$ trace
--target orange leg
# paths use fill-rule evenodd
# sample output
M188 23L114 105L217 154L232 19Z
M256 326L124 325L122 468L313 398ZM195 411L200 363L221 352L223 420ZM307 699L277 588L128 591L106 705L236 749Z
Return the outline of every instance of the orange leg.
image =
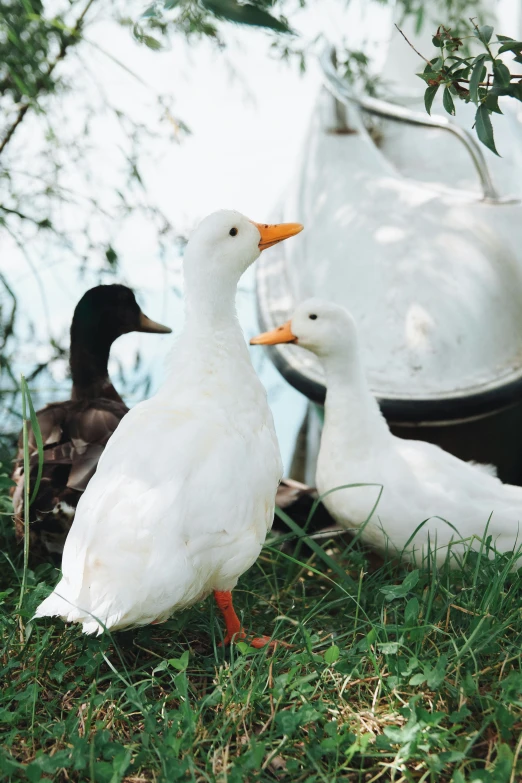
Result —
M279 644L285 646L289 646L284 643L273 640L266 636L259 637L252 639L248 639L247 635L241 625L233 606L232 592L228 591L214 591L214 595L217 605L223 616L226 628L226 633L224 641L225 645L229 644L234 640L247 640L249 645L255 648L261 648L268 645L273 649Z

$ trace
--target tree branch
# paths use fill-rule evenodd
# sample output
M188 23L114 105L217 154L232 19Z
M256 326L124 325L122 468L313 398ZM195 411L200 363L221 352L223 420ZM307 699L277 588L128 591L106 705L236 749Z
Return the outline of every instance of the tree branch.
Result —
M54 61L48 65L46 73L38 83L38 89L42 86L44 79L48 78L53 72L56 67L64 58L71 44L80 31L85 17L91 6L97 0L89 0L76 21L68 37L63 39L58 53ZM27 102L19 110L15 120L0 143L0 156L9 143L17 129L22 122L32 104Z
M26 220L34 224L39 228L52 228L52 225L48 218L40 220L24 213L23 213L16 209L7 207L0 203L0 210L5 213L15 215L21 219Z

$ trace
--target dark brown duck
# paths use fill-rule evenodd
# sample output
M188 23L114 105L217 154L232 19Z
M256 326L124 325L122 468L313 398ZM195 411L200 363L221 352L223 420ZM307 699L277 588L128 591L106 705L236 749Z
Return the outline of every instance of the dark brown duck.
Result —
M76 307L71 325L70 366L72 381L71 400L52 403L37 412L44 448L44 466L38 494L30 510L30 554L32 563L49 559L59 565L65 539L73 521L78 501L95 471L104 447L128 409L109 378L108 363L111 346L118 337L129 332L170 333L171 329L151 320L141 311L131 290L124 285L101 285L87 291ZM24 534L23 519L24 515L23 492L24 482L22 441L21 436L13 477L16 484L13 495L17 538L22 541ZM31 484L36 480L38 460L37 447L33 432L29 429Z

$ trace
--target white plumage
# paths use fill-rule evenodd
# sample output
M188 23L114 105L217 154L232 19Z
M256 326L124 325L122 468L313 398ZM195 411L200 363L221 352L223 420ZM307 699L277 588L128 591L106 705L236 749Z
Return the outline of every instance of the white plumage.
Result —
M339 524L360 534L361 539L381 551L420 564L430 551L438 564L443 563L450 552L450 565L457 567L463 554L470 546L478 551L484 538L491 535L491 546L499 552L510 552L522 548L522 488L503 484L494 474L492 467L466 463L432 444L420 441L403 440L392 435L375 399L369 390L360 356L355 324L350 314L342 307L316 299L310 299L298 306L290 322L251 341L260 344L273 344L284 341L294 341L318 355L325 370L327 390L324 422L315 482L321 495L325 493L324 504ZM373 484L378 486L336 488L354 484ZM373 515L372 510L377 502L382 485L382 494Z
M96 472L79 503L75 519L63 552L63 577L52 594L39 606L35 616L60 615L64 620L82 623L85 633L142 625L167 619L172 613L205 597L211 591L231 591L241 574L255 562L272 522L276 489L282 473L279 450L265 391L253 369L235 311L234 300L238 279L263 249L263 231L272 231L272 243L293 234L280 227L261 227L236 212L224 211L206 217L192 237L185 252L186 328L174 347L168 377L156 396L134 407L123 419L101 457Z

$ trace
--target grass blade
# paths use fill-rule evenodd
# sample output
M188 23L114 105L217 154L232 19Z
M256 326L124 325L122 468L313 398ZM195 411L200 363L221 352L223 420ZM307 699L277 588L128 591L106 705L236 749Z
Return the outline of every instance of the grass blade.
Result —
M22 393L27 401L32 429L36 443L38 455L38 467L36 480L34 485L29 504L30 505L34 502L40 485L43 469L43 441L39 424L25 377L22 374L21 381ZM26 475L28 483L30 478L29 474L25 472L25 463L24 465L24 477ZM24 421L26 417L24 412Z
M29 553L29 512L30 508L29 491L29 484L30 464L28 442L27 413L27 385L24 377L22 374L21 379L22 405L22 432L24 476L24 556L22 578L18 605L16 610L20 612L22 606L26 588Z
M352 589L357 590L357 585L353 579L345 572L343 568L336 563L316 542L307 535L305 531L277 506L275 512L280 519L315 553L341 580L343 583L347 583Z

